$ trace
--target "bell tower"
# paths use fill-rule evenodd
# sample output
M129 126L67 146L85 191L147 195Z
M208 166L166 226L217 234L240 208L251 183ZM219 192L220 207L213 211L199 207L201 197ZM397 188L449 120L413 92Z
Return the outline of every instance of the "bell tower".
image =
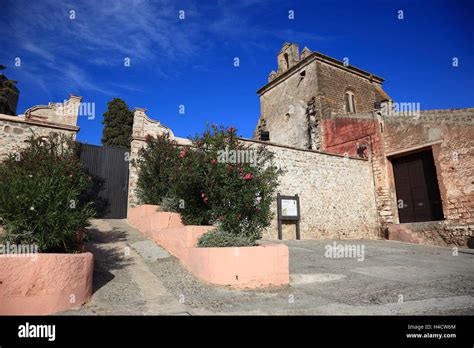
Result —
M278 75L286 71L295 65L300 61L299 53L299 49L297 44L286 42L282 47L277 57L278 63Z

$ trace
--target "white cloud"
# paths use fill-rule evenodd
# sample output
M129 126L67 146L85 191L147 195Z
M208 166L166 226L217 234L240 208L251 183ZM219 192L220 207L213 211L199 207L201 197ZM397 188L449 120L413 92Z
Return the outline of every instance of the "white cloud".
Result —
M15 42L11 55L28 54L33 56L29 64L35 64L35 70L47 70L56 86L93 90L105 94L113 94L116 87L106 81L100 80L88 72L90 67L98 69L123 69L123 58L129 57L133 65L149 68L147 70L161 78L171 78L189 63L192 67L204 65L199 58L209 52L220 53L220 46L236 45L246 52L262 48L269 37L286 41L285 36L294 35L294 31L270 30L259 24L259 13L265 13L272 8L272 4L264 1L251 0L239 1L224 0L213 2L204 1L179 4L170 0L151 1L147 0L121 1L109 0L61 1L47 0L39 1L13 0L7 5L8 17L0 28L9 30L9 40ZM184 21L178 19L178 11L184 9L187 17ZM127 84L130 90L138 88L132 84ZM75 19L70 19L70 11L74 11ZM310 37L303 32L300 37Z

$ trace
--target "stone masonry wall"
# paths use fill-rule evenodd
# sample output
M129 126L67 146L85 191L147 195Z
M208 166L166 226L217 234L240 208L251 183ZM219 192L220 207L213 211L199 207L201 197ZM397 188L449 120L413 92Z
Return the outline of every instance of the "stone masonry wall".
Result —
M367 79L339 68L323 62L317 62L318 90L318 95L324 99L324 104L330 108L332 114L346 114L344 96L346 91L350 90L354 93L356 112L359 113L371 112L374 108L374 102L381 102L381 96L377 91L375 83Z
M308 148L308 124L306 112L307 104L317 91L317 83L316 68L315 64L309 64L298 69L290 76L261 95L260 100L260 108L261 116L260 121L265 120L266 128L270 134L270 141L274 143L279 143L302 148ZM300 76L304 70L305 76Z
M321 143L320 120L328 119L335 115L346 114L345 93L350 91L354 94L356 113L369 113L374 111L374 103L379 103L390 98L382 89L383 79L351 66L345 66L343 63L318 53L312 53L285 73L280 73L265 86L258 91L260 98L261 114L254 135L254 139L258 139L260 130L270 131L270 142L303 148L320 149Z
M0 160L4 159L8 154L15 152L18 148L26 145L25 140L33 134L40 136L46 136L52 132L61 133L74 138L80 129L76 126L79 104L82 97L71 96L69 100L64 103L51 103L46 106L35 106L27 110L24 115L14 116L0 114Z
M368 158L371 163L376 191L376 200L378 216L381 227L394 222L394 209L393 205L394 197L389 184L389 176L385 151L382 145L382 138L383 120L380 116L373 113L364 113L362 114L349 114L336 116L322 120L321 125L323 137L323 151L325 152L349 156Z
M389 227L389 231L395 231L396 227L390 225L399 223L398 217L397 202L391 157L395 155L401 155L426 149L432 149L445 219L442 223L435 224L417 223L405 224L396 232L412 230L414 240L419 240L426 244L451 245L467 245L471 244L474 219L474 164L474 109L462 109L460 110L427 110L411 116L393 113L384 116L372 114L339 115L322 121L324 151L339 154L357 155L357 148L361 145L368 145L365 153L370 157L373 169L379 219L381 227Z
M263 144L275 154L275 164L284 171L277 192L283 195L291 195L298 194L300 198L301 215L300 230L302 239L338 239L379 238L379 231L375 205L374 185L370 163L366 160L327 154L311 150L306 150L262 142L250 141L259 144ZM277 239L276 196L272 208L275 213L271 226L264 232L264 239ZM295 225L283 225L283 239L294 239L296 234Z
M384 146L387 156L431 148L436 169L443 209L444 219L443 228L438 231L445 244L471 245L473 237L474 225L474 108L469 109L447 110L431 110L421 111L419 116L415 117L399 116L395 115L387 116L385 121ZM427 229L425 234L430 233Z

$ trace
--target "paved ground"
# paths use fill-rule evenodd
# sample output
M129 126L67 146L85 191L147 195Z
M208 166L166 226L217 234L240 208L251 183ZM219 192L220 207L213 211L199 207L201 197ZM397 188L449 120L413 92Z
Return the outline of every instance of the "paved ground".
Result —
M419 315L423 314L442 315L453 314L474 315L474 250L460 249L456 257L451 248L423 246L386 241L352 240L340 244L356 244L364 247L363 262L353 258L325 258L326 247L335 241L293 241L283 242L290 247L290 285L273 289L240 291L205 284L184 269L179 261L151 241L145 238L124 220L94 220L91 230L92 239L87 248L95 254L96 260L94 274L94 294L91 301L79 309L66 312L64 314L96 314L141 315L145 314L186 315L234 314L239 315L289 315L293 314L310 315L391 315L396 314Z

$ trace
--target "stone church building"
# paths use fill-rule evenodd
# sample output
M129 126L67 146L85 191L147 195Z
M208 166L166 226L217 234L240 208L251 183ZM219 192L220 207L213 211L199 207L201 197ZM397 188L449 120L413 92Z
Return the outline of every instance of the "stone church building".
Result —
M443 245L472 245L474 221L474 108L439 110L419 110L419 103L396 103L383 89L383 78L320 53L311 51L305 47L300 54L298 45L286 42L277 56L278 69L269 74L268 83L257 91L260 98L260 117L254 133L254 140L275 144L356 158L366 159L369 163L373 180L378 225L385 237L402 241ZM348 196L359 194L347 186L346 191Z

